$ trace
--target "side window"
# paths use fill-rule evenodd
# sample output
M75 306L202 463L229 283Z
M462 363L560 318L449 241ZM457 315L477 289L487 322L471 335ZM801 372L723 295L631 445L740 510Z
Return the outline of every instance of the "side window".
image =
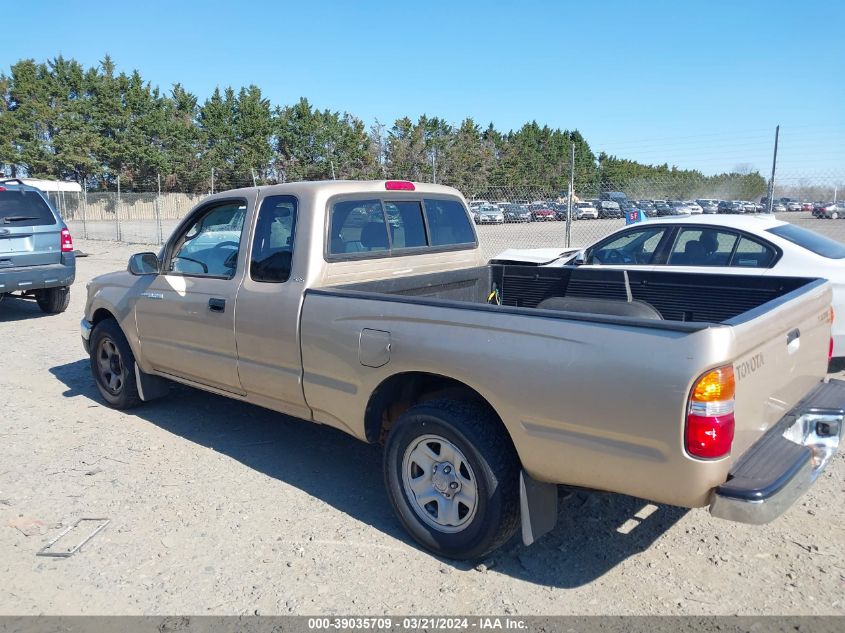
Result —
M727 266L739 235L732 232L712 229L692 228L683 228L679 233L669 257L667 264L679 266Z
M330 233L329 254L336 255L364 252L388 251L390 246L384 213L380 200L354 200L339 202L333 205L330 220Z
M770 266L775 257L775 250L769 246L746 237L742 237L739 242L730 264L731 267L744 267L765 268Z
M262 202L258 214L250 261L250 276L254 281L267 283L282 283L289 280L297 213L297 203L294 197L285 195L267 196Z
M167 271L193 276L232 278L236 272L238 255L246 209L246 205L241 201L220 203L206 210L177 237Z
M384 207L392 233L392 247L396 249L422 247L427 245L425 229L422 212L422 207L419 201L401 201L397 202L385 202Z
M666 227L651 227L628 231L620 235L613 236L598 244L589 251L586 258L586 264L633 264L646 265L651 263L658 247L666 231Z
M475 244L475 235L466 211L462 204L457 200L424 199L424 203L430 234L430 242L432 246L441 246L467 244Z

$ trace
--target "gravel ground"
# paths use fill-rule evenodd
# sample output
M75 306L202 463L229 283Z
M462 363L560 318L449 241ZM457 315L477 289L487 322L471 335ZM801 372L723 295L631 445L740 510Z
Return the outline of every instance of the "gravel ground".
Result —
M78 259L78 276L67 313L43 317L34 303L13 298L0 304L0 384L5 402L0 437L0 615L19 614L520 614L845 614L845 456L840 452L808 494L774 524L754 527L715 520L704 510L688 511L616 495L577 493L561 503L558 528L528 549L515 540L479 566L457 564L432 557L412 544L392 514L381 483L380 447L364 445L341 433L188 388L176 387L171 396L126 414L106 408L96 395L78 333L86 282L97 274L123 267L130 252L144 249L110 242L76 242L90 257ZM112 522L80 552L68 559L37 558L34 553L62 528L79 517L109 517ZM845 234L845 223L810 221L809 226Z

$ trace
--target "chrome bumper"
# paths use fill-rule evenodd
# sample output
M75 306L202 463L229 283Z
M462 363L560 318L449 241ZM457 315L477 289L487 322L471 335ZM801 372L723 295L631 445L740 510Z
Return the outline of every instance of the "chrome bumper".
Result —
M92 330L93 330L93 324L86 319L83 318L80 323L81 339L82 337L83 347L87 353L89 350L89 342Z
M732 468L727 482L714 490L709 511L716 517L751 524L764 524L780 516L812 485L838 448L845 428L845 382L833 380L821 384L745 453Z

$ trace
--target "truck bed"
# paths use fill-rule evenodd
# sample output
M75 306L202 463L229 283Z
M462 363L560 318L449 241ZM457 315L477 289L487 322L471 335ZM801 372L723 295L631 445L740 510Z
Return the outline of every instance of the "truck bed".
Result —
M709 504L710 490L725 482L732 463L826 375L831 287L821 279L690 274L659 271L602 270L493 264L488 266L306 290L302 315L303 392L316 420L365 438L366 397L393 376L419 373L450 378L469 386L494 407L511 436L525 470L535 479L620 492L664 503L693 507ZM695 460L684 452L684 430L689 393L698 376L729 363L736 370L736 426L731 457L717 460ZM620 315L619 305L644 304L649 318ZM572 301L590 310L559 309L560 301Z
M610 322L635 321L644 326L692 331L710 324L733 325L753 317L756 310L768 303L767 309L789 299L792 293L825 283L812 278L749 276L680 273L664 271L641 271L568 267L548 268L507 264L489 266L338 286L334 290L360 295L365 294L391 295L392 299L440 305L448 303L455 307L487 306L491 309L517 308L523 314L555 304L546 300L557 298L587 300L579 306L578 302L558 303L563 307L551 308L562 318ZM659 315L648 319L622 316L613 307L618 302L635 302L649 306ZM577 310L567 312L566 305L577 306ZM498 298L489 296L498 289Z

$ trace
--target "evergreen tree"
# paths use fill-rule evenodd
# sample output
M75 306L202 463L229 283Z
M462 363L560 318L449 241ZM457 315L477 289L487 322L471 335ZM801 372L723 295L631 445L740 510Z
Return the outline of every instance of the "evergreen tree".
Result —
M286 181L315 180L371 177L375 169L375 158L370 149L370 139L366 132L363 122L349 114L314 109L306 98L301 98L297 104L276 110L277 166L281 178Z
M236 149L235 120L235 111L236 107L234 91L227 87L222 95L217 87L213 94L201 107L198 116L202 153L201 171L209 189L211 185L211 174L214 169L214 189L219 190L243 184L244 177L235 173L235 153Z
M256 178L265 179L269 174L273 153L271 138L273 131L273 120L269 101L263 98L260 89L256 86L252 85L245 89L241 88L235 106L234 119L235 145L234 170L237 177L244 179L251 176L254 171Z
M170 99L164 100L163 105L165 109L165 130L163 144L165 171L161 174L163 187L168 190L185 191L203 190L208 180L202 170L203 166L201 158L202 150L200 143L201 134L198 125L198 100L194 95L186 91L179 83L172 88Z

